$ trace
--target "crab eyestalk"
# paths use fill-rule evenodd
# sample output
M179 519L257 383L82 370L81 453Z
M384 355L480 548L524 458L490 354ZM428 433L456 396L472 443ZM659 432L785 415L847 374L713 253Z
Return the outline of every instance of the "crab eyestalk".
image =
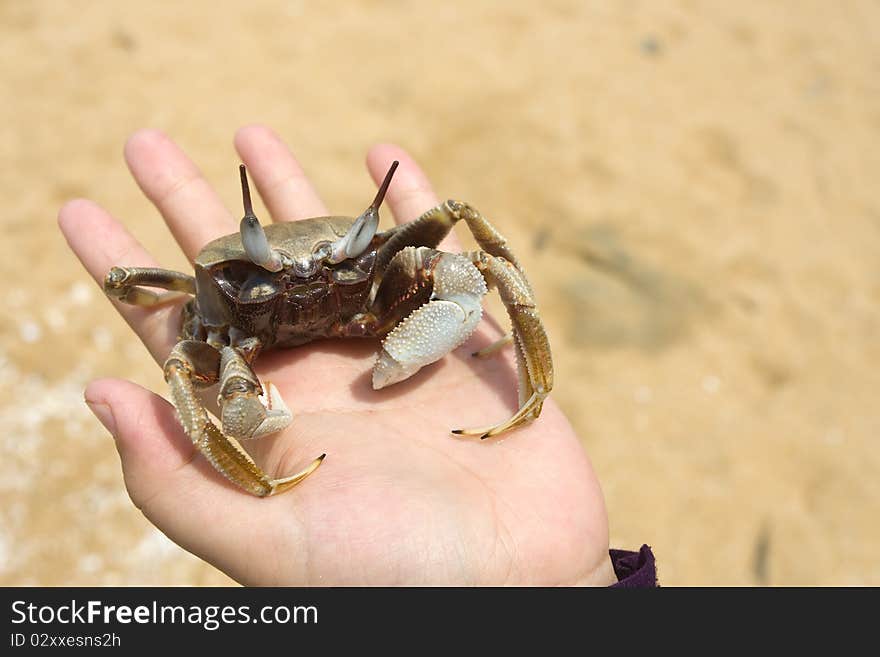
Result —
M270 247L265 232L253 211L245 166L241 164L240 171L243 201L245 214L240 223L240 232L243 247L249 259L254 263L273 273L279 271L284 267L279 253Z
M367 248L377 231L379 222L379 216L378 212L399 162L394 161L380 186L372 203L356 220L345 236L333 243L330 248L330 255L327 260L334 265L346 259L358 256Z

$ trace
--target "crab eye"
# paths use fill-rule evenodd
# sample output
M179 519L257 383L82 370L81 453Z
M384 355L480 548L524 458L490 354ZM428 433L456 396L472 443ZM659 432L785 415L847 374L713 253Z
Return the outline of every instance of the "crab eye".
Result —
M330 255L328 259L331 264L336 264L359 255L366 249L376 232L378 227L379 219L378 212L371 207L358 217L344 236L329 246Z
M379 222L379 209L392 178L399 162L394 160L372 203L354 222L346 234L330 246L330 255L328 259L331 264L337 264L346 259L353 258L362 254L369 245L377 231Z
M270 246L264 230L253 212L245 168L241 164L240 173L245 214L240 223L240 232L242 245L249 259L254 263L273 273L279 271L283 268L282 254Z

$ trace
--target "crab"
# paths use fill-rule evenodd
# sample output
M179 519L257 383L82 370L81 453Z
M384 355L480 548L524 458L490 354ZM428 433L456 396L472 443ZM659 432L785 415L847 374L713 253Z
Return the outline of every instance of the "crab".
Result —
M378 233L379 210L398 164L395 160L369 206L358 218L328 216L262 226L253 211L245 165L239 166L244 210L239 232L211 241L194 260L194 275L156 268L114 266L104 278L104 292L113 299L140 306L156 306L189 298L183 306L178 341L162 367L180 423L195 446L220 473L247 492L261 497L286 492L314 472L326 455L319 456L299 473L276 479L269 477L241 446L242 442L279 432L291 423L293 416L273 384L262 385L252 366L263 350L301 345L320 338L378 338L382 340L371 376L374 390L402 381L451 352L468 339L482 318L482 300L491 285L496 287L512 322L512 333L474 355L485 356L512 342L516 351L519 379L519 409L507 420L489 427L452 430L454 434L488 438L537 419L554 380L550 344L536 308L532 286L502 235L471 205L449 199L410 222ZM457 222L464 221L482 250L461 254L440 251L435 248ZM200 394L217 383L220 428L210 419Z

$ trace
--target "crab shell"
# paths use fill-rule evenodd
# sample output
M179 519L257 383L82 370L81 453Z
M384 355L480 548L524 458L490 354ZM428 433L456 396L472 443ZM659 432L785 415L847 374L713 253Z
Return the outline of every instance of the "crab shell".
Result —
M259 338L263 346L295 346L320 337L327 337L335 323L362 310L367 302L374 277L377 247L383 241L378 234L360 256L335 264L321 263L312 275L298 277L290 267L272 273L250 261L243 247L240 235L236 233L216 239L205 246L195 260L197 314L206 328L234 327L249 335ZM356 220L350 217L330 216L291 222L275 223L265 226L266 237L273 248L295 262L312 256L321 245L332 243L346 234Z

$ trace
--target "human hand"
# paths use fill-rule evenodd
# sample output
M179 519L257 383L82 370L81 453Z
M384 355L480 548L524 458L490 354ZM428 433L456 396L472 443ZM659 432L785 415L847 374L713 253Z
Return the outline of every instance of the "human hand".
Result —
M244 444L270 477L297 471L319 453L328 454L322 466L299 486L277 497L257 498L228 483L195 449L176 419L174 408L159 396L129 381L109 379L92 382L84 393L90 408L114 436L131 500L170 539L246 585L606 585L616 581L609 559L606 512L599 485L574 429L550 397L540 417L529 425L486 441L450 435L450 428L483 425L509 417L516 406L516 367L512 347L486 360L469 356L502 335L493 321L484 321L465 345L410 379L379 391L372 390L370 373L378 344L372 340L323 341L262 354L254 366L262 381L273 381L295 416L291 425L279 434ZM190 261L209 240L238 230L238 222L185 154L162 133L146 130L134 134L125 145L125 158L136 181L157 208ZM287 147L267 128L252 125L237 132L235 144L275 222L330 214ZM58 222L70 246L99 286L111 266L160 266L120 224L91 200L74 200L62 207ZM406 153L393 145L377 145L368 152L367 168L378 183L394 158L401 163L385 200L398 223L410 221L438 202L425 175ZM112 302L161 365L176 341L181 304L148 309ZM456 252L461 249L452 234L438 248ZM238 174L230 167L230 185Z

